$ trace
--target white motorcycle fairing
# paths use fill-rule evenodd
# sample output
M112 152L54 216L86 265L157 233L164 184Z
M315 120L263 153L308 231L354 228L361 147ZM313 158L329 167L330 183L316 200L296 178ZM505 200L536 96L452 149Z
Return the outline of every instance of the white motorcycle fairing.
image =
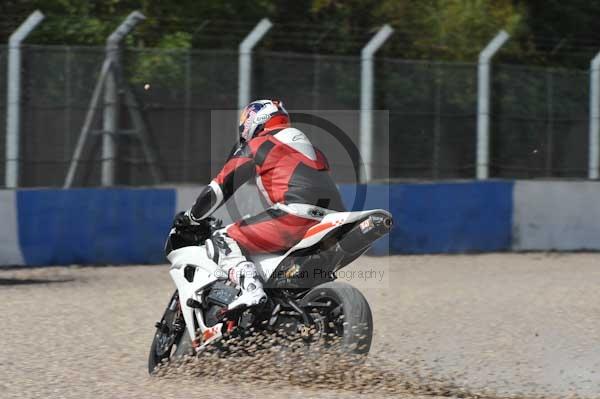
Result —
M191 246L183 247L172 251L166 256L171 264L169 272L178 290L179 294L181 310L185 321L187 330L192 340L192 342L196 337L195 329L196 321L202 333L210 329L205 325L201 310L188 307L187 300L190 299L200 302L201 298L202 289L218 280L219 278L223 278L223 274L219 266L208 257L205 246ZM191 266L195 268L192 281L188 281L185 275L185 270L186 266ZM217 326L212 326L211 330Z

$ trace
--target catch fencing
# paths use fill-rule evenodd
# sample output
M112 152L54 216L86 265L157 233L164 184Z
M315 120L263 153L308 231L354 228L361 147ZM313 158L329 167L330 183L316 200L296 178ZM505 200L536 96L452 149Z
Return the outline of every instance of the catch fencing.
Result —
M375 66L375 109L389 110L389 128L380 126L388 119L375 120L373 146L376 151L372 161L388 171L384 174L374 175L374 179L472 179L476 175L477 64L415 61L378 57ZM235 121L231 120L231 130L219 136L210 130L212 110L236 109L238 93L238 52L228 50L168 49L124 49L122 62L126 78L141 106L165 183L205 183L227 154L216 158L211 152L211 142L216 136L233 142ZM588 161L589 71L497 64L493 64L492 80L490 178L587 178ZM63 184L105 54L104 47L49 46L27 45L23 47L22 73L20 187L59 187ZM360 108L360 57L266 52L257 51L253 54L251 98L282 98L289 110L355 110ZM118 137L116 185L154 185L143 151L133 137ZM98 186L100 182L100 140L96 135L81 159L74 186ZM6 125L6 74L7 46L0 47L0 132ZM0 176L4 176L5 139L3 134L0 143ZM121 112L121 126L132 125L125 112ZM359 121L357 117L355 126L348 136L358 137ZM340 182L351 182L345 174Z

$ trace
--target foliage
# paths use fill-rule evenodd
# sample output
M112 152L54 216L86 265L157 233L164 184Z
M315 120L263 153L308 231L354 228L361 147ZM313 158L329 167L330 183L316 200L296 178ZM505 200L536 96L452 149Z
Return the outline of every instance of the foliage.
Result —
M186 59L185 57L191 47L191 35L184 32L178 32L170 34L165 34L157 44L158 51L155 49L147 50L140 49L131 54L135 59L131 76L131 82L145 84L149 82L165 87L170 87L174 89L180 88L185 82ZM161 50L170 50L168 51L159 51Z
M239 42L262 17L269 17L276 25L261 44L261 48L280 51L356 54L378 26L389 22L395 29L395 34L382 50L383 54L403 58L474 61L480 49L501 29L509 31L513 37L501 54L505 59L572 66L584 66L600 47L600 27L595 20L600 11L600 3L587 0L547 0L543 2L531 0L286 0L226 0L186 0L174 1L152 0L5 0L0 4L0 40L5 41L12 30L34 9L40 8L48 17L29 40L45 44L102 45L108 35L130 11L138 8L148 17L127 40L136 47L161 47L226 48L235 49Z

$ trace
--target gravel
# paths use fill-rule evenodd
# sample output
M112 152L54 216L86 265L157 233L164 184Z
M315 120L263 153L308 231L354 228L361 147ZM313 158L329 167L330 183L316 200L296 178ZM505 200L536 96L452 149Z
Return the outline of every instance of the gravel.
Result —
M458 256L403 256L384 258L361 258L344 277L363 291L373 309L375 328L372 351L366 362L357 362L325 351L308 356L301 351L262 351L255 358L241 357L222 359L210 354L161 369L158 377L147 376L147 357L155 320L159 319L173 289L166 266L90 267L60 267L0 270L0 311L3 329L0 347L0 398L113 398L254 397L330 398L379 397L426 398L445 397L516 398L567 397L600 398L600 254L551 254L529 253ZM384 275L368 274L370 270L384 271Z

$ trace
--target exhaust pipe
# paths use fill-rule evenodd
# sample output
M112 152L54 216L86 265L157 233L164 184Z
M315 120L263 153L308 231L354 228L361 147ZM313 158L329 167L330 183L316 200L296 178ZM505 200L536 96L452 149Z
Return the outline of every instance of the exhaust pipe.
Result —
M384 226L389 230L387 231L391 230L391 228L393 224L393 219L390 217L386 218L385 218L383 222Z
M375 241L379 238L389 233L393 225L393 219L387 215L379 213L371 215L347 232L339 242L339 247L348 254L362 253Z

